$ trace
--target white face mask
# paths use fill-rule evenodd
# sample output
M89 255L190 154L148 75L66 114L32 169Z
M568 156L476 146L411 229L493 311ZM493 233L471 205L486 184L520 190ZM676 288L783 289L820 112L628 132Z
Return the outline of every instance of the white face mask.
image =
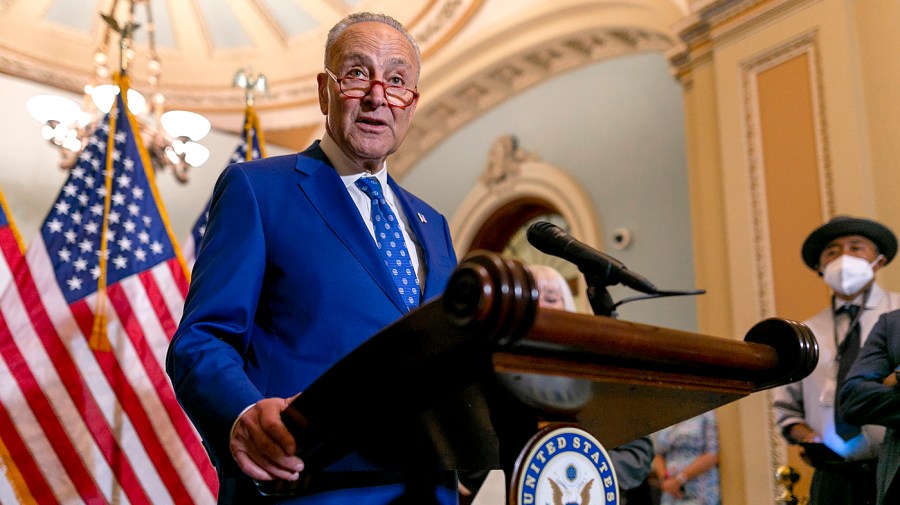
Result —
M882 256L880 255L870 263L861 258L848 255L842 255L842 256L828 263L825 268L823 274L824 279L834 292L844 296L849 296L855 294L866 286L874 277L874 271L872 267Z

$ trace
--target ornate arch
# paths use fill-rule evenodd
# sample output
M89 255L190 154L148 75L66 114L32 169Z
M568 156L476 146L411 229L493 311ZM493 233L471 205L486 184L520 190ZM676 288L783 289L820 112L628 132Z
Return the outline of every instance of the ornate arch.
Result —
M484 247L486 235L497 245L501 242L505 243L518 228L533 218L545 213L559 213L567 223L571 234L592 247L602 249L602 232L592 201L579 182L563 169L541 161L537 154L519 149L515 137L509 135L498 138L492 146L484 171L478 182L456 210L449 223L457 254L461 257L475 246ZM487 247L498 251L502 247Z

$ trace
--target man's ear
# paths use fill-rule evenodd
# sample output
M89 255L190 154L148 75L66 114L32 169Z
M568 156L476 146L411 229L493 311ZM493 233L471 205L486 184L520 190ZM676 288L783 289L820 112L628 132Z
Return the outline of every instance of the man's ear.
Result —
M319 73L317 76L318 92L318 97L320 106L320 110L323 115L327 115L328 109L328 91L327 87L329 78L327 74L323 73Z
M886 265L887 264L887 260L885 256L883 254L879 254L874 265L873 264L873 268L880 268Z

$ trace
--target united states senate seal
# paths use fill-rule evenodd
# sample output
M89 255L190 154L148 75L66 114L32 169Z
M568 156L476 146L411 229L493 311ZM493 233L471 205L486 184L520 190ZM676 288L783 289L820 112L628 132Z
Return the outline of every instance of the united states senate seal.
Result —
M574 425L556 424L542 429L525 446L517 460L510 490L510 505L619 505L619 496L617 482L611 459L602 445L590 434Z

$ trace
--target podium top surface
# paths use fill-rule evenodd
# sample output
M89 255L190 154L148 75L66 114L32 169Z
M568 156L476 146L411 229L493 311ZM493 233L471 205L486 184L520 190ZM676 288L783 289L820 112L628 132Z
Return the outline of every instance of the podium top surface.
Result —
M610 449L758 391L802 379L814 368L819 352L810 330L798 322L770 318L755 325L742 340L708 336L600 317L538 308L536 284L522 264L493 254L469 258L458 266L444 295L421 306L370 339L314 382L282 415L297 438L308 469L324 468L347 452L358 451L388 466L405 465L427 452L446 468L498 468L498 447L538 428L538 423L549 421L576 422ZM408 444L416 454L396 450L396 439L408 439Z

